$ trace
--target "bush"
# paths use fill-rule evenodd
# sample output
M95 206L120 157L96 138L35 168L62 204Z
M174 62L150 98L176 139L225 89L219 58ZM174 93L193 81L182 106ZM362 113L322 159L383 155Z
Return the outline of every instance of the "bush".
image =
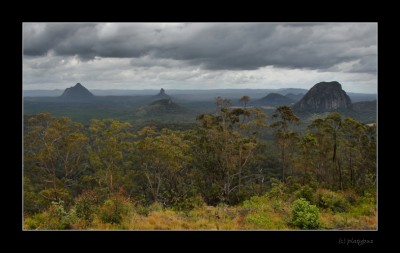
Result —
M162 212L164 209L162 204L158 202L155 202L148 206L144 206L139 204L140 205L135 206L134 211L138 214L142 216L146 216L147 217L152 212Z
M250 199L243 202L243 206L245 209L254 210L265 210L265 209L267 206L268 200L266 195L262 196L254 196L250 198Z
M146 216L146 217L148 216L150 212L149 208L142 205L137 205L134 210L136 213L142 216Z
M74 222L74 214L73 212L69 213L66 212L64 208L64 203L63 201L60 201L56 202L52 202L52 204L50 207L48 215L49 215L49 219L46 223L47 230L48 229L54 229L58 230L71 229L72 225Z
M26 218L25 225L27 229L46 230L58 230L71 229L72 225L75 221L75 217L73 212L67 213L64 208L64 204L63 200L58 202L53 202L47 211L35 215L30 218Z
M343 196L349 204L353 205L357 203L359 199L359 197L354 191L350 190L347 190L342 193Z
M88 191L83 194L77 199L75 207L75 212L77 217L81 219L86 223L90 223L93 221L95 210L95 196L92 191Z
M346 198L342 195L341 194L330 191L330 190L321 189L317 191L317 193L316 202L318 206L324 208L324 209L328 209L334 212L345 212L349 210L350 205Z
M314 202L314 190L310 186L306 185L304 186L303 186L298 190L296 191L296 195L297 199L299 198L303 198L312 203Z
M272 198L281 199L286 199L287 197L287 193L286 195L287 188L284 183L283 183L276 179L272 178L271 181L271 188L268 192L268 197Z
M252 224L256 225L257 228L262 229L271 229L272 226L273 228L271 220L265 212L254 212L256 213L252 213L246 216L246 221L247 221Z
M195 208L201 207L205 205L205 203L201 195L197 195L189 197L184 197L177 199L173 202L172 209L178 211L182 211L187 212Z
M48 217L44 214L42 213L38 213L31 217L25 219L25 228L29 230L32 230L41 229L42 224L44 224Z
M148 208L149 208L149 212L160 212L164 210L162 209L164 209L162 204L159 202L155 202L151 204Z
M104 223L119 224L122 222L123 216L127 214L130 208L130 204L128 200L121 196L115 196L110 199L106 200L100 210L99 215L100 220Z
M292 218L291 223L295 226L301 229L316 229L320 227L320 214L318 209L315 205L311 205L308 201L303 198L301 198L294 201L294 205L292 211Z

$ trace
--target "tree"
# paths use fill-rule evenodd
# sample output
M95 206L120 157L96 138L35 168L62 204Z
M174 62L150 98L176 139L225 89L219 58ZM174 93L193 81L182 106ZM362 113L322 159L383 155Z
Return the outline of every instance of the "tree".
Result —
M325 124L327 133L331 135L332 145L332 175L334 180L334 175L336 174L336 170L338 171L340 188L343 190L343 178L340 159L337 158L338 154L339 136L342 123L341 115L337 112L333 112L328 115L325 120Z
M170 202L173 197L171 193L179 191L178 186L181 172L186 169L190 158L188 155L189 145L188 141L184 140L183 135L179 132L172 131L164 128L161 132L156 132L152 127L145 127L138 133L139 139L136 143L138 152L135 161L139 164L140 168L147 180L147 185L150 190L154 202L164 202L162 203ZM169 192L169 199L163 198L163 193Z
M200 125L196 132L198 137L194 142L197 144L195 153L197 158L195 162L201 178L199 188L203 190L203 195L208 202L214 204L218 202L223 202L232 203L239 200L242 190L243 180L249 180L254 179L254 174L249 173L250 166L255 160L259 144L256 137L259 129L265 126L265 115L259 109L244 109L238 108L232 109L228 100L219 97L216 99L217 111L217 115L206 114L200 115L198 118ZM247 117L249 121L243 122L243 117Z
M60 201L69 202L71 198L71 192L78 182L78 178L83 171L87 169L88 165L86 161L86 147L88 139L83 131L83 125L72 121L68 118L64 117L57 119L49 114L44 113L29 117L25 123L24 140L24 173L32 184L34 190L38 193L40 197L47 200L47 207L53 201Z
M250 97L248 96L242 96L240 99L240 101L243 103L243 107L246 108L247 104L250 100Z
M116 192L121 185L121 181L117 180L121 175L124 167L129 167L128 157L133 148L133 139L134 135L131 132L131 126L129 123L125 123L114 120L92 120L89 129L91 144L89 148L89 158L90 164L95 170L97 181L99 187L106 186L107 188L108 195L111 195Z
M278 106L275 112L272 117L278 120L271 124L271 127L275 129L275 136L276 142L280 150L281 169L282 173L282 179L285 183L286 176L286 172L289 166L288 161L288 150L292 145L297 138L297 134L289 127L293 124L298 124L300 120L293 112L290 107L286 106ZM293 175L293 170L291 174Z
M371 186L375 186L376 172L376 137L375 126L369 126L359 122L351 118L347 118L343 120L341 137L342 138L341 142L343 147L342 146L341 154L343 162L343 168L347 170L344 175L344 179L347 183L345 187L357 188L361 191Z
M326 118L314 120L309 126L309 131L315 138L316 142L317 160L316 165L321 176L318 180L325 183L327 187L334 189L356 188L362 193L366 188L375 186L376 172L376 134L374 126L368 126L351 118L342 119L341 115L337 113L330 113Z
M316 138L312 135L312 134L308 133L302 136L299 140L297 146L299 151L300 157L299 161L302 168L302 184L305 185L307 177L313 175L315 175L316 171L314 171L315 163L316 150L317 146Z

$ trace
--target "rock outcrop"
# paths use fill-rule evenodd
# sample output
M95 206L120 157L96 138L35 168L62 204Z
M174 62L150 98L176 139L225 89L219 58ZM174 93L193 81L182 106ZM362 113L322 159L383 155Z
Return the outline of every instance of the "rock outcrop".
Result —
M302 99L293 106L293 110L297 111L314 112L322 112L339 111L344 110L351 109L352 105L351 99L349 97L343 89L340 83L336 81L330 82L321 82L316 84L306 93Z

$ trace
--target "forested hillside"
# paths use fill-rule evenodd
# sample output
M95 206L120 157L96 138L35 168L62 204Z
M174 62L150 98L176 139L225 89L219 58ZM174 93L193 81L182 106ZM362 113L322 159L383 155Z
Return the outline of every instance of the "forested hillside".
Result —
M364 124L335 112L306 124L287 106L279 106L269 118L261 109L250 107L232 107L229 100L218 97L216 101L216 114L199 114L195 125L187 130L175 130L149 125L138 130L134 121L129 123L110 119L91 120L90 124L84 125L65 117L58 118L46 113L24 116L24 166L23 170L24 190L24 228L30 230L84 229L93 230L123 229L142 230L155 229L170 230L240 230L269 229L273 230L312 229L376 229L376 126ZM273 138L265 138L266 132L273 133Z

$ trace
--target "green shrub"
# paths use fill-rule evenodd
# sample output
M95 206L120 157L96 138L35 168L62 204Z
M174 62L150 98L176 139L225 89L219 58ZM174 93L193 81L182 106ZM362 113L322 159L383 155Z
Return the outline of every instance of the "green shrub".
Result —
M75 210L76 216L80 219L81 219L86 223L90 223L93 221L94 215L96 209L95 202L95 197L92 192L88 191L81 195L77 200L75 206Z
M149 212L158 212L163 211L163 207L161 203L157 202L152 203L149 207Z
M283 183L276 179L272 178L271 181L271 188L268 192L268 196L271 198L273 198L286 199L287 195L286 193L287 189L284 183Z
M342 195L338 193L333 192L329 190L323 189L321 189L317 191L316 202L319 207L330 210L334 212L347 212L349 209L350 205L346 198Z
M197 196L185 197L184 197L176 199L173 203L172 209L178 211L182 211L186 212L198 207L201 207L205 205L205 203L201 195L195 195Z
M303 198L312 203L314 202L314 194L315 190L310 187L311 186L306 185L304 186L303 186L298 190L296 191L296 195L295 193L297 199L299 198Z
M69 213L65 211L64 207L64 203L63 201L60 201L56 202L52 202L52 204L49 209L48 215L48 219L45 224L45 228L48 229L62 230L67 229L71 229L71 225L75 222L74 218L75 218L74 212Z
M243 202L243 206L245 209L254 210L264 210L267 206L267 202L268 200L266 196L265 195L263 196L254 196L250 198L250 199Z
M146 216L146 217L148 216L150 212L149 208L142 205L137 205L136 207L135 205L134 211L138 214L142 216Z
M359 197L354 191L350 190L347 190L342 193L343 196L349 204L353 205L357 203L359 199Z
M270 201L266 195L262 196L254 196L250 198L250 199L243 202L243 208L242 213L243 211L246 213L245 220L250 223L254 225L258 229L269 229L272 227L272 223L270 218L268 216L269 203Z
M246 221L247 221L252 224L256 225L257 228L262 229L270 229L272 226L271 220L265 212L256 212L254 213L248 214L246 217Z
M42 224L44 224L47 219L47 215L46 215L43 213L39 213L32 216L33 217L26 218L24 224L25 222L25 228L29 230L32 230L41 229Z
M302 198L295 200L293 206L291 224L301 229L318 229L320 226L320 214L318 209L315 205L311 205L308 201L303 198Z
M75 215L73 211L69 213L65 211L64 206L64 201L59 201L57 202L53 202L47 211L35 215L30 218L26 218L25 225L27 229L46 230L58 230L71 229L72 225L75 221Z
M122 222L123 216L127 214L130 208L130 204L124 197L120 196L115 196L105 201L99 212L99 216L100 220L104 223L119 224Z
M155 202L148 206L144 206L139 204L140 205L135 206L134 211L138 214L142 216L146 216L146 217L152 212L160 212L164 210L164 209L161 203L157 202Z

